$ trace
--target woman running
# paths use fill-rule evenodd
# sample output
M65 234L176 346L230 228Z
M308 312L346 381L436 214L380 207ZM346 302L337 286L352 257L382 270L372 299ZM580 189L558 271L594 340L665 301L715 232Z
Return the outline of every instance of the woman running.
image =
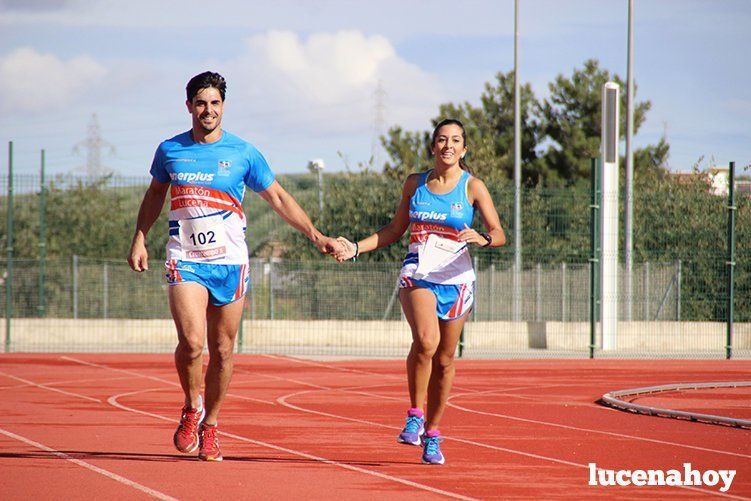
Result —
M399 443L423 446L422 462L441 465L446 461L440 447L441 435L439 427L447 402L455 372L454 355L467 314L472 309L475 275L468 249L469 244L485 247L499 247L505 244L506 238L495 206L485 184L473 175L464 161L467 152L466 133L462 122L447 118L437 125L432 135L431 152L435 160L433 170L409 175L403 187L401 201L391 222L375 233L355 243L340 237L346 248L333 253L338 262L356 258L359 254L387 246L398 241L409 227L411 235L408 253L403 263L399 280L401 306L411 329L413 341L406 362L410 403L405 425L397 439ZM479 232L471 228L475 210L479 212L487 232Z

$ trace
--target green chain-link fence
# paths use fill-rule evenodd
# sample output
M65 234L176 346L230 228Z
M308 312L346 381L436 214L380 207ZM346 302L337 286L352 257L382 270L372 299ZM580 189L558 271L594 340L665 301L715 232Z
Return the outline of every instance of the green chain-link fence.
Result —
M40 176L16 175L13 179L13 253L8 252L8 176L0 177L0 242L6 253L0 263L4 317L2 336L5 351L172 351L175 342L162 271L167 224L165 211L150 234L151 270L140 275L130 271L125 261L137 210L149 180L144 178L101 178L56 177L45 181L43 194ZM252 288L246 301L244 323L238 343L239 351L384 356L403 355L410 344L409 329L401 315L396 284L405 242L367 255L356 263L339 264L323 256L277 217L260 197L246 195ZM711 194L698 176L693 185L679 185L667 179L657 185L638 186L635 191L634 260L629 279L625 266L620 269L618 342L616 351L596 350L596 356L725 356L728 319L727 255L728 196ZM468 356L587 356L590 332L590 199L588 187L561 190L526 189L523 194L521 297L514 297L514 242L499 250L473 250L477 273L476 302L464 331L462 350ZM324 179L324 211L318 209L318 179L315 175L279 176L325 233L356 238L369 234L390 219L402 188L377 174L328 174ZM751 355L750 207L748 197L737 198L733 356ZM513 193L507 184L488 183L510 241ZM518 317L514 312L514 300L521 306Z

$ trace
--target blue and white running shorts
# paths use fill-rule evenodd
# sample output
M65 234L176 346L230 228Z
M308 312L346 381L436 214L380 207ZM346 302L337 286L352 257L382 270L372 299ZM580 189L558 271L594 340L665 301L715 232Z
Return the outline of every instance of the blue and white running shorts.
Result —
M190 262L179 260L168 260L165 264L167 281L171 286L186 282L195 282L201 284L208 290L210 303L215 306L223 306L242 298L247 291L250 281L248 264L239 265L225 264L214 264Z
M456 284L438 284L422 280L402 276L399 280L399 288L411 288L415 287L428 289L435 295L437 303L436 310L439 319L444 320L454 320L459 318L471 310L473 303L474 297L473 293L474 283Z

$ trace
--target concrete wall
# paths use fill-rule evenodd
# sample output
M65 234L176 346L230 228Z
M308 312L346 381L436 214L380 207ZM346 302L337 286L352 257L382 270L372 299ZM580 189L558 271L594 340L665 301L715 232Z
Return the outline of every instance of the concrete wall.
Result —
M403 321L335 321L245 320L243 327L243 351L254 352L272 351L278 353L306 350L318 353L335 352L339 354L404 354L411 344L409 326ZM176 337L172 320L147 320L49 319L13 319L10 351L76 352L80 351L149 352L168 352L174 349ZM499 352L523 352L543 350L554 352L588 352L590 325L586 322L510 322L504 321L482 322L467 322L465 329L465 351L468 355ZM725 352L726 324L714 322L665 322L622 322L618 324L617 353L681 353L687 356L709 352ZM734 325L734 349L736 353L751 351L751 322ZM5 323L0 321L0 347L5 351Z

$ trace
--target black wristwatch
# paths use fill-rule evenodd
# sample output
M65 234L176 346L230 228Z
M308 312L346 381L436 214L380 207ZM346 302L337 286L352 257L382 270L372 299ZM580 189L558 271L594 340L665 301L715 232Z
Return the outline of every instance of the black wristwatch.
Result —
M485 232L480 232L479 234L488 242L481 247L486 247L492 244L492 238L490 234Z

